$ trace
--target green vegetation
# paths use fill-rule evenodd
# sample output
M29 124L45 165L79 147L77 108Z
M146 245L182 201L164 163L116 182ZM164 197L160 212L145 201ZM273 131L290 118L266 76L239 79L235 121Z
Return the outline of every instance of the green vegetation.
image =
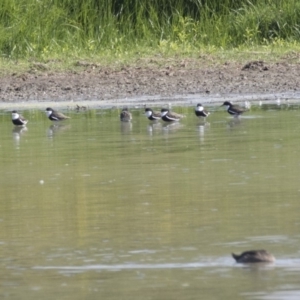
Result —
M0 52L3 59L17 60L32 59L43 61L55 58L82 58L103 59L108 62L127 57L141 57L150 56L158 53L162 55L198 55L203 52L208 53L237 50L261 48L271 50L282 48L286 49L291 48L298 49L298 44L300 40L300 2L296 0L190 0L107 0L103 1L89 0L82 1L76 0L2 0L0 4Z

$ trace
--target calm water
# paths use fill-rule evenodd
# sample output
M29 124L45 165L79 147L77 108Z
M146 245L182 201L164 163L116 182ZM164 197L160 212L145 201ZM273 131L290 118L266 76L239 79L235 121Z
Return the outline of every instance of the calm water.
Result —
M193 108L173 108L178 112L182 112L187 116L178 124L167 126L161 123L151 125L140 110L133 110L133 123L120 124L117 110L91 110L79 113L67 112L73 119L55 127L41 111L23 111L24 115L30 119L26 129L17 130L12 124L7 110L0 113L0 168L1 209L0 222L0 299L236 299L300 299L300 190L299 179L300 157L300 107L269 106L254 108L238 121L231 118L223 109L211 107L212 113L205 124L193 115ZM275 254L277 261L272 265L246 266L235 264L229 253L264 248Z

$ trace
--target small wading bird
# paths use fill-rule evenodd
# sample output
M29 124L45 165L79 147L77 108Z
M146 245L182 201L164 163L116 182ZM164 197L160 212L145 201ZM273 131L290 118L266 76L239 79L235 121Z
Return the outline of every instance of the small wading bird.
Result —
M269 262L267 263L273 262L275 261L275 257L270 253L265 250L249 250L251 251L246 251L242 253L239 255L232 253L232 257L236 260L237 263L246 263Z
M28 120L27 120L15 110L13 111L12 112L12 123L16 126L25 126L28 122Z
M161 113L159 112L155 112L150 108L145 108L145 114L149 120L153 121L160 120L161 118Z
M238 106L239 105L234 105L230 102L229 101L225 101L221 106L227 106L227 112L235 117L239 117L239 115L240 115L246 111L246 109L244 109Z
M123 122L128 122L132 120L132 116L130 112L129 112L127 107L126 107L124 108L123 108L120 114L120 120Z
M45 110L47 117L50 119L48 120L55 121L61 121L71 118L69 117L68 117L61 113L49 107Z
M183 116L179 114L172 112L171 113L168 109L164 108L162 109L161 110L161 119L166 122L170 122L179 121Z
M205 108L201 105L203 104L198 103L195 109L195 115L200 118L202 117L206 118L210 113L204 109Z

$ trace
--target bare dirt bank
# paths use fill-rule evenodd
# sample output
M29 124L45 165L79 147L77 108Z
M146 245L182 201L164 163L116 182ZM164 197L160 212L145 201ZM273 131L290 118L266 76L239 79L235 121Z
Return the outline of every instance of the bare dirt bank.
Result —
M89 63L79 62L74 71L57 72L49 70L47 65L36 64L28 71L18 75L14 74L0 78L0 103L8 105L13 104L34 102L39 103L51 102L90 101L94 103L106 105L110 103L121 103L125 99L129 102L133 99L140 99L144 103L154 101L158 99L181 99L183 103L189 99L207 99L207 102L217 99L248 96L252 99L256 99L256 95L260 97L272 97L284 93L291 98L300 98L300 65L285 62L271 63L266 63L262 61L255 61L243 63L231 62L215 65L207 65L199 61L191 60L177 61L173 60L168 64L161 66L149 63L142 66L124 67L117 70Z

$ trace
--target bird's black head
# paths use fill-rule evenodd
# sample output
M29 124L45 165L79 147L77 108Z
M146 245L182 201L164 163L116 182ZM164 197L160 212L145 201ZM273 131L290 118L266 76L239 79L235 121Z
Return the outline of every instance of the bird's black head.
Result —
M227 101L226 101L220 106L230 106L233 104L231 102Z

